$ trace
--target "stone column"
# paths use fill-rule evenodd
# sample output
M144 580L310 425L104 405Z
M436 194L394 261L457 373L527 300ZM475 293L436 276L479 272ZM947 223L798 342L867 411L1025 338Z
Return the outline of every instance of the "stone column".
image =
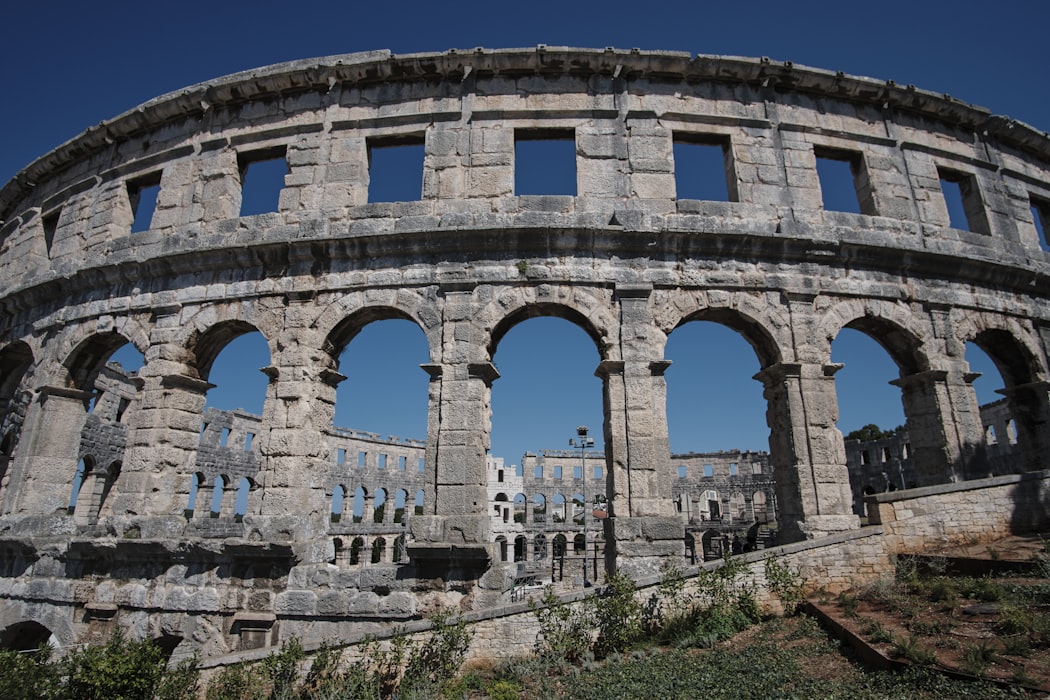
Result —
M282 311L269 321L277 336L277 346L282 350L271 359L272 366L261 370L270 378L258 438L262 466L258 479L262 496L249 522L261 530L263 537L278 537L281 532L293 531L298 539L307 539L327 532L329 520L325 485L329 474L327 429L331 428L334 414L335 388L345 377L332 369L327 353L318 353L316 349L325 347L326 338L314 327L316 311L312 293L288 294Z
M1050 392L1050 382L1032 382L1026 384L1014 385L997 391L1008 398L1010 415L1014 418L1017 429L1018 448L1021 453L1020 471L1037 471L1046 467L1046 455L1050 454Z
M431 375L426 463L426 475L433 493L427 494L429 504L424 515L410 520L412 541L408 546L410 559L419 566L445 572L455 569L468 578L476 575L491 562L492 536L488 509L486 454L489 446L491 384L499 375L491 361L477 359L485 350L487 338L477 337L472 322L474 291L452 287L444 289L442 358L438 365L431 364L424 367Z
M666 385L663 375L670 363L653 357L654 348L663 348L654 336L656 331L649 306L650 287L622 287L617 289L621 315L621 361L603 361L596 374L604 379L605 439L609 472L607 482L608 516L604 521L606 548L606 566L635 577L658 573L662 563L680 555L685 527L675 513L670 475L670 455L666 417ZM587 503L585 518L590 513Z
M16 485L13 510L17 514L46 515L66 512L77 467L81 433L86 419L86 407L93 393L60 387L46 386L41 388L27 410L22 434L23 446L18 450L9 483Z
M852 499L842 437L836 426L838 411L833 376L843 365L807 363L781 363L765 368L754 376L764 384L764 396L767 401L767 422L771 430L770 447L779 512L780 532L784 542L816 537L859 527L859 520L851 511Z
M967 477L968 471L975 476L983 476L979 462L983 461L983 431L971 384L975 375L965 374L958 368L921 371L890 382L901 389L913 459L915 486L923 486L960 481Z

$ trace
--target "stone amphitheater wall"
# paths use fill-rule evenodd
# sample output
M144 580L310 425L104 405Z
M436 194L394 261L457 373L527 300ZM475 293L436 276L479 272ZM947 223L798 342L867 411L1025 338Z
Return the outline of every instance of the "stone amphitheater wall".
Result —
M603 522L606 565L642 577L681 553L684 524L675 511L665 409L665 342L681 323L709 319L741 332L758 356L770 431L770 461L784 538L799 540L856 529L829 344L843 327L864 331L879 341L900 367L900 386L919 486L959 481L989 473L981 421L963 346L972 340L997 362L1018 435L1019 471L1041 470L1050 449L1048 256L1036 225L1050 220L1050 138L1028 126L922 89L772 61L674 53L542 48L396 56L377 52L295 62L237 74L162 96L91 129L33 162L0 190L0 543L5 563L0 592L25 618L81 620L49 627L73 644L114 619L139 631L175 635L210 654L273 640L317 618L339 631L421 613L439 603L481 609L501 603L511 576L496 557L486 486L495 346L512 326L535 315L558 315L581 326L595 342L603 386L608 516ZM424 512L406 528L407 561L349 574L334 564L329 475L339 353L367 323L390 318L412 320L426 336L430 354ZM246 513L185 519L199 469L202 418L212 362L228 341L255 329L266 338L270 354L266 400L253 446L260 466ZM70 518L69 495L85 436L96 428L89 408L107 359L126 342L144 354L137 395L121 416L126 446L94 475L94 505ZM575 191L568 194L519 194L515 180L518 142L535 138L569 139L574 145ZM371 156L406 142L424 149L418 200L370 202ZM679 198L675 143L720 146L729 201ZM246 174L264 159L283 160L287 172L272 211L240 216ZM849 163L859 213L828 210L817 167L821 159ZM143 192L160 186L148 228L132 232ZM966 221L953 224L943 191L957 187ZM410 581L430 581L422 595Z

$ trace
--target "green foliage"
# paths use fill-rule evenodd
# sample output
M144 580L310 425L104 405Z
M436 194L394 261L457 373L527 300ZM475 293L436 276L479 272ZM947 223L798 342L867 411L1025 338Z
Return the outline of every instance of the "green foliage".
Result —
M793 570L789 564L780 562L775 555L765 559L765 576L769 592L780 601L784 609L785 614L790 615L796 614L804 599L804 592L806 581L798 568Z
M903 426L893 429L887 430L883 430L874 424L868 424L858 429L851 432L844 437L848 440L858 440L862 442L868 442L882 439L894 436Z
M175 667L165 670L154 691L154 700L194 700L198 697L199 679L198 656L194 656L179 662Z
M90 645L74 650L59 663L60 674L65 677L63 696L72 700L105 698L109 700L137 700L150 697L164 674L165 659L159 647L148 641L134 641L125 639L118 631L102 646Z
M59 681L51 659L52 647L45 645L34 652L26 653L10 650L0 650L0 697L12 700L29 700L33 698L58 698Z
M295 697L295 688L299 675L299 664L304 659L305 655L302 645L297 639L293 638L283 643L279 652L267 656L261 663L270 685L270 700L289 700Z
M520 275L525 275L529 267L528 261L521 260L516 263L515 267Z
M870 621L861 630L862 634L873 644L888 643L893 641L893 635L888 631L877 621Z
M988 666L996 662L997 658L995 649L989 644L987 640L982 640L980 644L971 646L965 650L962 656L961 663L962 669L978 677L982 677Z
M486 694L490 700L519 700L521 693L521 687L516 683L506 679L501 679L493 682L484 688Z
M642 636L642 606L635 596L635 582L624 574L617 572L607 577L607 584L600 594L594 599L594 617L598 630L598 635L594 645L594 652L597 657L602 658L613 652L622 652Z
M850 618L856 617L859 602L856 597L844 591L839 594L837 602L845 617Z
M928 665L936 662L936 656L933 651L921 643L914 634L909 634L908 639L896 639L893 650L895 654L919 665Z
M247 665L242 663L226 666L207 685L206 700L262 700L265 696L260 677L251 670Z
M429 618L434 627L428 641L411 644L407 647L407 661L403 676L401 687L403 692L410 689L419 690L430 688L439 689L454 678L463 662L473 634L467 627L466 622L446 609L435 611Z
M530 606L538 619L540 630L536 643L536 650L541 657L551 660L564 660L571 663L579 660L589 651L593 618L591 606L586 604L572 606L563 602L553 591L551 586L545 588L543 597L538 606L530 600Z

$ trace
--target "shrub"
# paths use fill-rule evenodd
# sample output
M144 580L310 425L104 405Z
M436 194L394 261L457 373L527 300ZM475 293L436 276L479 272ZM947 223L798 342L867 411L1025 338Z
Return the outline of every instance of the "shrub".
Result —
M462 664L472 636L465 622L449 610L443 609L432 614L429 619L433 625L433 632L426 641L410 644L408 648L407 661L402 682L402 688L441 687L454 677Z
M12 650L0 650L0 697L12 700L27 700L39 698L58 698L59 679L51 660L52 648L45 644L34 652L25 653Z
M66 678L62 694L71 700L103 698L110 700L135 700L152 697L155 688L163 676L166 660L160 648L149 641L134 641L125 639L121 632L117 632L102 646L91 645L74 650L59 663L60 674Z
M804 599L805 578L801 576L800 568L792 570L789 564L780 562L774 555L765 560L765 577L769 592L779 600L784 609L784 613L788 615L795 615Z
M598 635L594 645L595 656L603 657L612 652L623 651L642 636L642 607L636 598L634 581L627 575L617 572L608 576L606 588L594 599L594 615L598 630Z
M530 605L539 622L540 629L536 642L536 652L546 660L577 662L590 650L591 640L592 611L590 604L570 605L565 603L554 593L552 587L547 586L538 607L530 600Z
M264 696L261 679L244 664L234 664L223 668L221 672L207 684L206 700L261 700Z

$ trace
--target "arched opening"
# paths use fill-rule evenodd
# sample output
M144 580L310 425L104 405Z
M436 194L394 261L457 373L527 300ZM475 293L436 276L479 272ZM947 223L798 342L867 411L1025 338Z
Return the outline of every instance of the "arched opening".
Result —
M339 523L342 517L343 506L346 495L346 488L341 485L336 485L333 489L332 493L330 511L330 522L335 523Z
M361 553L364 547L364 541L362 537L355 537L351 542L349 562L352 566L361 563Z
M424 509L424 491L421 489L417 490L414 501L414 515L423 515Z
M526 560L527 542L525 535L518 535L514 541L514 562L522 562Z
M75 514L80 503L80 495L84 488L86 482L93 480L94 464L93 460L89 455L79 460L73 477L71 493L67 508L67 513L71 515ZM83 510L82 504L80 509ZM90 491L90 487L86 490Z
M406 489L398 489L396 493L394 504L394 511L393 522L397 524L405 523L405 508L408 495Z
M918 372L917 363L905 352L911 341L893 326L867 319L856 329L848 326L842 329L831 344L831 360L844 366L833 376L839 412L837 425L844 438L845 454L853 500L853 513L864 518L863 487L864 483L916 483L914 462L902 456L909 453L912 440L906 423L901 389L892 383Z
M374 503L374 507L372 515L372 522L379 523L383 523L386 511L387 491L381 488L375 492Z
M684 455L712 453L721 450L769 450L769 429L765 420L766 408L762 385L752 378L763 365L748 337L738 329L745 329L743 318L733 321L735 328L728 325L730 319L725 318L718 322L703 320L690 321L680 325L668 336L664 357L672 363L666 371L668 433L673 463L685 462Z
M18 341L9 344L0 351L0 437L0 494L3 494L7 487L6 480L7 474L32 394L23 383L33 363L32 351L25 343Z
M184 516L187 520L193 518L196 512L197 501L200 490L205 484L205 478L203 473L199 472L195 472L191 477L191 483L187 501L187 505L184 511Z
M247 477L242 477L239 481L235 500L234 515L236 521L241 522L248 509L250 494L254 485L251 479Z
M421 328L413 321L405 319L397 309L375 308L354 315L341 322L330 335L327 343L333 366L346 380L336 374L330 383L338 383L334 395L333 423L335 427L367 431L397 439L404 438L425 439L427 434L428 395L429 378L419 367L430 361L429 345Z
M523 524L526 522L527 500L524 494L519 493L514 496L513 519L514 523Z
M127 437L126 414L138 395L141 386L135 372L141 367L141 355L120 333L108 332L93 335L82 340L64 360L65 376L57 381L58 386L40 387L38 398L27 410L26 418L35 434L48 436L46 440L33 440L35 453L26 454L22 473L32 476L31 489L18 484L20 506L25 512L54 513L73 506L78 524L87 524L97 519L107 495L114 489L119 489L119 466ZM81 472L82 480L76 500L65 502L70 475L80 470L77 465L53 457L59 454L76 454L81 457L88 449L98 459L87 472ZM108 361L115 357L123 358L121 363ZM121 365L127 363L132 369L127 372Z
M218 518L222 511L224 497L225 493L226 477L218 474L215 478L212 493L209 515L212 518Z
M364 516L365 505L367 498L367 492L363 486L358 486L354 492L352 507L352 519L354 523L358 523L363 522Z
M542 534L538 534L534 539L533 546L533 561L542 561L548 558L548 549L546 536Z
M546 500L543 494L536 494L533 498L533 522L537 524L542 524L546 523L546 514L547 510L546 505Z
M592 451L603 451L603 381L594 375L602 358L597 349L600 338L589 322L574 310L556 305L537 304L520 310L502 321L493 331L490 355L500 374L492 389L491 453L505 460L507 470L520 475L521 459L526 452L537 454L542 450L565 450L569 438L576 438L576 426L587 425L595 442ZM603 479L593 487L605 493L605 484ZM518 511L515 507L515 522L521 522ZM543 502L543 517L547 511Z
M567 513L566 498L560 493L554 495L551 500L552 504L551 518L553 523L560 524L565 522Z
M48 643L57 648L57 641L48 628L34 621L23 621L7 627L0 635L0 648L23 652L33 651Z
M371 563L379 563L385 560L386 540L382 537L377 537L373 543L371 555Z
M496 537L496 541L501 562L508 562L508 545L507 538L502 535Z
M1008 331L993 329L978 333L966 346L966 359L973 376L972 384L985 434L984 447L988 465L987 474L1017 473L1045 467L1045 453L1050 449L1050 407L1047 403L1047 391L1033 381L1033 369L1037 364L1028 351Z

